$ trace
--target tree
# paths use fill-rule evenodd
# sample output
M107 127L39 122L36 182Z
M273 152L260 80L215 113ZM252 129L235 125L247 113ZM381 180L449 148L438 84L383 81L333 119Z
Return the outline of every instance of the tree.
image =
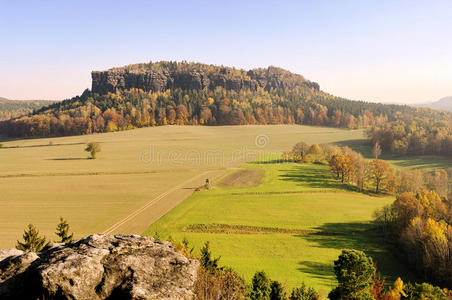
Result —
M343 153L338 153L340 154L333 155L329 163L331 168L331 171L337 175L335 176L339 179L340 178L342 183L349 182L351 178L355 171L355 167L352 155L348 154L344 155Z
M311 158L311 161L318 162L319 162L323 161L324 155L323 149L317 144L312 144L307 153Z
M304 161L305 157L309 150L309 145L304 142L299 142L293 147L292 152L293 157L294 155L294 160L299 161Z
M227 268L223 270L219 269L212 273L212 272L201 267L198 270L197 278L194 287L194 291L196 295L196 299L203 300L219 299L232 300L244 300L247 292L245 282L241 276L231 269Z
M388 291L389 298L392 300L400 300L402 295L403 296L405 297L407 296L405 292L404 291L404 284L401 278L400 277L395 280L395 281L392 288Z
M60 239L56 242L65 243L72 241L73 237L73 233L69 234L69 231L70 227L66 220L64 220L61 216L60 218L60 223L57 225L56 230L56 234L59 238Z
M252 281L252 285L251 289L250 298L253 300L268 300L270 296L270 279L269 279L264 271L259 271L254 274Z
M89 144L88 142L86 149L85 147L85 151L90 153L90 158L92 159L96 159L96 156L98 152L101 152L101 147L99 143L95 142L90 142Z
M272 281L271 285L270 286L270 295L269 299L272 300L287 300L287 298L284 288L280 282L276 281Z
M388 192L392 192L395 184L395 178L393 172L393 170L387 162L378 159L374 159L370 165L370 177L374 184L375 188L375 193L379 193L382 191Z
M360 191L364 191L365 190L367 186L368 170L369 170L368 163L360 153L354 152L353 157L353 163L355 167L354 178L357 186Z
M219 268L218 263L221 257L213 258L210 249L210 245L209 241L206 241L203 247L200 252L201 256L200 261L202 267L207 270L212 272Z
M372 153L374 156L376 160L377 160L380 155L381 155L382 151L382 150L379 143L377 142L376 142L373 147L372 152Z
M24 242L21 242L17 241L16 249L28 252L38 252L40 251L48 244L45 237L41 237L39 236L39 232L34 225L30 224L29 224L27 230L24 230L23 238Z
M371 258L366 256L363 252L356 250L343 250L341 254L334 263L334 271L338 282L338 286L330 292L329 297L331 299L339 299L358 300L373 299L371 295L372 279L375 272L375 269Z
M433 286L427 283L417 284L413 286L413 285L408 283L405 287L405 291L407 295L406 299L428 299L443 300L447 300L448 298L444 292L438 287Z
M449 180L447 172L443 169L439 169L434 171L433 176L431 176L431 179L429 183L428 181L429 188L430 188L436 192L441 196L443 197L447 195L448 193L448 184Z
M309 289L303 282L300 287L296 288L293 289L289 298L289 300L316 300L320 299L319 295L313 288L309 287Z

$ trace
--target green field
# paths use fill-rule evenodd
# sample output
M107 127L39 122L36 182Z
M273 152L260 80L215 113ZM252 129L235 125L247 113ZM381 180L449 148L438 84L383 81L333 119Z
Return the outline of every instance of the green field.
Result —
M196 126L167 126L110 133L57 138L11 140L1 142L5 147L0 149L0 248L13 247L28 223L34 223L46 237L54 239L55 226L60 216L67 218L76 237L105 231L121 220L127 220L122 225L109 232L142 233L155 220L188 196L207 177L220 175L229 168L240 166L246 161L251 161L264 154L279 153L290 149L297 141L304 140L309 143L344 142L363 138L363 132L319 127L274 125L276 126L226 126L218 127ZM96 160L87 160L88 153L84 152L85 144L90 141L100 142L102 149ZM147 204L153 204L130 220L126 218Z
M161 237L166 238L170 235L175 240L181 240L185 237L193 244L197 252L205 241L210 241L214 254L221 257L222 264L233 267L249 281L256 270L264 270L273 278L281 281L291 288L303 282L327 293L335 284L333 269L333 262L343 248L353 248L363 250L375 259L380 272L392 279L398 275L410 278L403 266L390 254L383 241L373 229L372 221L372 213L378 208L393 201L393 196L373 196L351 191L334 179L325 165L312 164L278 163L263 161L246 164L244 168L258 168L263 170L265 174L260 185L246 188L225 188L221 183L213 189L197 192L150 227L145 234L154 235L156 231ZM208 224L224 224L209 227Z
M279 164L272 160L299 141L348 145L370 157L369 147L363 144L364 132L329 128L289 125L262 126L224 126L218 127L196 126L168 126L92 135L55 138L11 140L3 141L0 150L0 248L13 247L28 223L34 223L49 239L54 239L55 226L60 216L66 217L77 238L98 232L142 234L154 222L160 218L147 232L150 236L157 231L164 239L170 235L176 240L187 237L197 249L207 240L211 241L214 253L222 256L221 263L233 267L248 279L256 270L263 269L292 288L302 281L327 292L334 284L331 266L342 248L361 248L377 260L380 271L389 276L405 274L405 270L390 256L369 222L375 209L393 201L393 197L375 197L350 191L331 178L327 166L315 165ZM383 156L396 168L421 168L428 169L451 166L450 161L436 157L405 157ZM92 141L100 142L102 149L96 160L89 160L84 150L86 143ZM207 177L214 181L215 189L198 192L184 201ZM236 173L240 166L261 171ZM241 189L235 186L242 182Z

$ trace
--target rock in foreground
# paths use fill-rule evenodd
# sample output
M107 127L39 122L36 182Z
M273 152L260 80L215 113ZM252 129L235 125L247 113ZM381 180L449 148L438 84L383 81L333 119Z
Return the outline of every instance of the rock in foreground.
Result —
M13 251L5 251L1 252L3 258L0 262L0 299L177 299L191 299L195 297L192 291L196 278L199 262L195 260L186 258L167 242L155 242L153 238L149 238L133 235L93 235L83 239L66 244L55 244L48 247L38 254Z

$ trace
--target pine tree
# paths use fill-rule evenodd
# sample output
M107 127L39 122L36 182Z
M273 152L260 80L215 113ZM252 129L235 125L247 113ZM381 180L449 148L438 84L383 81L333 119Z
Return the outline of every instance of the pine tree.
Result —
M70 227L66 220L64 220L61 216L60 219L60 223L57 225L56 230L56 234L59 238L60 239L56 242L65 243L72 241L73 237L73 233L72 232L69 236L69 231Z
M45 237L41 237L39 236L39 232L33 224L29 224L27 230L24 230L23 238L24 242L21 242L17 241L16 249L24 251L29 252L38 252L40 251L48 244Z
M218 270L218 263L220 259L220 257L219 257L212 259L212 255L210 251L210 245L209 241L206 241L204 246L201 250L201 257L200 261L203 268L212 272L214 272L217 268Z
M269 296L270 300L287 300L287 297L283 286L280 282L276 281L272 281L271 285L270 286L270 294Z
M264 271L260 271L255 273L252 279L252 283L250 295L250 299L255 300L268 300L270 297L271 287L270 289L271 282L270 280Z

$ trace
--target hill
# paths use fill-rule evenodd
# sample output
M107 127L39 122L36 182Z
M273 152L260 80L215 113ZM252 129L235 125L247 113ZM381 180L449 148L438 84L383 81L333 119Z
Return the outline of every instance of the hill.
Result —
M50 105L56 101L40 100L9 100L5 98L0 98L0 121L18 117L29 114L38 109L44 106Z
M307 80L302 76L277 67L260 68L247 71L228 67L184 62L159 62L133 65L108 70L92 72L92 91L86 90L82 95L42 108L31 115L0 123L0 131L11 136L34 136L38 137L87 134L98 132L109 132L149 126L166 125L236 125L259 124L297 124L327 126L354 129L386 124L389 121L421 115L439 120L445 118L441 113L425 109L399 105L388 105L349 100L331 95L322 91L317 83Z
M434 109L452 112L452 96L448 96L450 97L445 97L435 102L422 105L425 107L428 107Z

